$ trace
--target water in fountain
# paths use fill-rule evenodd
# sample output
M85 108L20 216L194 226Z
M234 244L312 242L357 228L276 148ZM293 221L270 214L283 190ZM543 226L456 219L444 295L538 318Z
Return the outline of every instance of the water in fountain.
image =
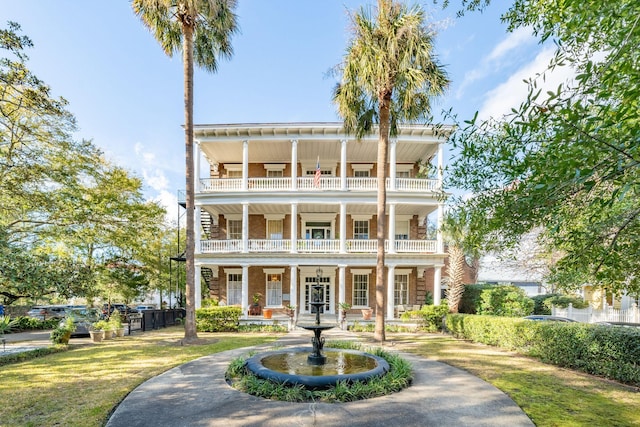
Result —
M334 328L336 325L322 325L320 321L320 314L324 305L322 294L322 287L319 280L321 273L319 273L317 283L311 287L313 300L310 304L315 312L316 316L315 323L311 325L298 325L304 329L315 332L312 341L312 352L308 354L308 348L294 348L257 354L247 361L247 368L258 377L281 383L296 385L298 384L311 389L325 388L335 384L339 381L353 382L358 381L365 381L373 377L384 375L389 369L389 365L383 358L359 351L351 350L329 349L323 354L325 339L321 335L323 331Z

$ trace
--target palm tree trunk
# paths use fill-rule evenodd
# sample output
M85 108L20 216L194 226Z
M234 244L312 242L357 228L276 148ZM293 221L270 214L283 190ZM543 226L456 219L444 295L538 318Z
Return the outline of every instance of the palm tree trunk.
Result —
M376 269L376 313L374 339L379 340L381 342L385 341L385 324L386 292L387 287L385 269L385 249L384 249L386 226L386 183L387 157L389 141L390 119L390 107L391 91L385 91L380 97L380 114L379 137L377 159L377 225L376 232L377 246Z
M185 126L185 148L186 170L186 247L185 251L186 265L186 287L185 291L186 297L185 341L193 341L197 339L195 315L195 271L194 258L195 246L194 223L194 173L193 150L193 28L183 21L183 47Z
M455 244L451 244L448 249L449 253L449 258L448 273L449 279L448 288L446 294L450 312L457 314L462 296L464 292L463 273L463 266L465 262L465 257L464 252L461 247Z

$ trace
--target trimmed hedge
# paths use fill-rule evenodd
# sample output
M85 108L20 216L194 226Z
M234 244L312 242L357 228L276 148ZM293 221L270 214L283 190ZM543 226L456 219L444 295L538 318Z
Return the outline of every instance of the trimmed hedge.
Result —
M239 319L242 314L241 307L225 306L212 307L196 309L196 325L198 331L207 332L223 332L238 331L239 327Z
M422 323L421 328L431 332L442 330L443 318L449 311L448 305L442 304L437 306L433 305L428 305L422 306L420 310L408 311L401 315L401 319L404 321L408 321L418 319Z
M447 329L457 337L500 347L538 358L544 362L601 376L636 386L640 386L640 330L636 329L579 323L549 322L530 321L525 319L457 314L449 314L446 318Z

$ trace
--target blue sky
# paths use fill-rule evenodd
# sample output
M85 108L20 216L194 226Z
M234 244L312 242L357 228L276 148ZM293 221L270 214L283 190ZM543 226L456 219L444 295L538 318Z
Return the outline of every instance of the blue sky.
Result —
M17 22L34 43L27 66L51 87L53 94L69 100L69 109L77 118L79 129L74 137L89 139L104 150L108 158L144 179L146 196L161 201L169 210L171 218L177 218L175 193L184 186L183 80L181 57L167 57L149 32L132 12L129 1L98 0L88 1L3 0L0 15L3 28L8 20ZM326 73L342 59L349 36L348 12L365 5L374 4L376 0L239 0L238 14L241 33L234 38L234 58L220 63L218 74L195 72L195 124L223 123L313 121L340 121L330 97L335 80ZM542 70L550 57L550 50L538 44L528 31L507 32L499 17L507 8L497 1L483 13L472 13L456 19L454 7L444 11L424 0L423 5L438 32L435 51L453 81L448 93L434 103L434 112L452 108L460 117L469 118L478 110L482 116L499 115L518 105L526 89L521 80Z

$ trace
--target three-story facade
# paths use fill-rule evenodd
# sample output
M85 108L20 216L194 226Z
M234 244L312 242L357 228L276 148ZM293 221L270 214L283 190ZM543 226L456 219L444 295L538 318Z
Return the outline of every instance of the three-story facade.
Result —
M375 307L376 253L377 153L378 139L376 134L358 140L346 134L341 123L286 123L277 124L198 125L194 126L195 192L196 220L196 240L195 259L197 288L203 277L211 296L228 305L240 305L246 317L254 295L258 295L263 306L277 311L293 305L299 313L310 313L312 284L321 283L325 313L337 313L341 302L350 303L352 310ZM440 236L427 231L427 217L434 218L438 226L442 218L442 187L443 145L450 129L435 129L430 126L401 126L390 142L387 170L387 222L385 266L388 285L386 315L389 320L397 315L396 307L422 305L428 292L439 302L441 274L446 258ZM196 289L196 306L200 306L201 289Z

